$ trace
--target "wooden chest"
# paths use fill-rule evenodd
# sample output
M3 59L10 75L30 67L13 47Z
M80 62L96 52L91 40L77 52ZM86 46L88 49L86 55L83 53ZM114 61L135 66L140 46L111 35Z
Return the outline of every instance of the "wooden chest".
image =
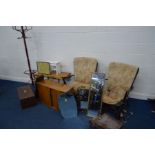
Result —
M26 108L33 106L36 104L36 99L34 94L30 86L27 85L27 86L18 87L17 90L18 94L21 104L21 106L23 109Z

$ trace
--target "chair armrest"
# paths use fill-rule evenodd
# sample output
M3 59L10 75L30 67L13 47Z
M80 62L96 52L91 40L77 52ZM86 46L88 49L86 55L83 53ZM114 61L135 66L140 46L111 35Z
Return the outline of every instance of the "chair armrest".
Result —
M126 91L124 98L124 101L128 98L129 94L130 91Z
M76 75L72 74L71 73L70 78L75 77L75 76Z
M69 77L65 78L65 82L68 83L69 81L69 84L72 80L72 77L76 75L72 75L72 73Z

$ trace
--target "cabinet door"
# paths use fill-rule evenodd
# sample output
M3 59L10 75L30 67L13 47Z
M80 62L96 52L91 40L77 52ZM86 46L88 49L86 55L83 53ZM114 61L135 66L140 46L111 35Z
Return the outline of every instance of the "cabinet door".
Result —
M56 90L51 90L51 96L52 102L52 106L54 110L58 111L59 107L58 109L58 96L63 93Z
M50 89L46 87L39 84L37 84L38 93L40 101L41 101L45 104L50 108L52 107L51 98Z

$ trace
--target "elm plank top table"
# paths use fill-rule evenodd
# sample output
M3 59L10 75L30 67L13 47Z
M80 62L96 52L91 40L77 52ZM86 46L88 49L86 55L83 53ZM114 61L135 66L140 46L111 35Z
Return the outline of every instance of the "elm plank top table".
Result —
M65 79L70 78L72 76L71 73L67 72L63 72L59 73L52 72L49 74L45 74L35 73L35 75L36 77L42 75L45 77L50 78L56 79L59 80L63 80L64 84L66 84Z
M65 93L71 91L71 89L74 87L70 86L66 85L67 84L57 83L50 80L43 80L39 82L36 83L41 85L47 87L51 89L53 89L57 91Z

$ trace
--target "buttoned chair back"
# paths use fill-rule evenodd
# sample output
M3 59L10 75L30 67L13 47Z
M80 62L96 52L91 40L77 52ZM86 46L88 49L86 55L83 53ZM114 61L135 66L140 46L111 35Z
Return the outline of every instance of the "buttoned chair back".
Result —
M91 77L92 73L96 72L97 68L97 64L98 64L97 60L95 58L85 57L78 57L74 58L74 73L75 77L73 82L72 85L76 91L78 87L82 86L86 88L89 88L90 86Z
M132 87L139 70L140 69L136 66L123 63L115 62L113 62L109 64L109 66L107 76L107 81L106 86L103 92L102 101L102 102L107 104L116 105L120 104L124 101L125 97L127 97Z

